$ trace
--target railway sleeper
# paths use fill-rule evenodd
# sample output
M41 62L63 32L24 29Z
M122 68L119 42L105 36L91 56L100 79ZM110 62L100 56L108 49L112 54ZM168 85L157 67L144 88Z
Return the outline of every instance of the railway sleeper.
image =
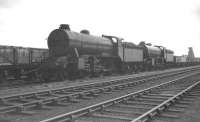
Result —
M95 97L89 96L85 94L86 95L80 95L78 98L78 99L89 100Z
M162 93L164 91L181 91L185 89L162 89Z
M103 94L112 94L114 92L110 91L103 91Z
M189 94L188 93L185 97L184 95L184 99L191 99L192 100L197 98L198 96L194 96ZM199 98L200 96L199 94Z
M5 106L10 106L14 104L8 102L8 101L4 99L0 99L0 105Z
M30 108L31 107L45 108L48 108L47 105L52 103L58 100L52 98L52 99L41 100L35 101L28 103L24 104L24 106L26 106Z
M178 116L176 112L176 115L175 112L166 112L162 113L158 116L160 117L168 119L178 119L179 118L179 114Z
M151 119L159 122L168 122L173 121L178 119L180 119L176 117L174 118L173 116L161 115L159 117L155 116L155 117Z
M70 97L71 98L67 99L67 102L74 103L79 103L81 101L78 99Z
M46 105L48 104L41 102L36 103L36 106L33 108L37 109L48 110L53 109L50 107Z
M119 119L117 120L121 119L120 120L130 121L134 119L132 118L122 116L108 115L96 113L94 113L90 115L92 116L90 117L104 118L115 119Z
M193 91L188 94L194 94L197 95L195 94L200 95L200 92L198 91Z
M114 92L117 91L115 92L123 90L125 88L123 88L119 86L115 87L111 90Z
M18 99L14 100L15 101L25 103L29 103L27 102L33 101L24 97L20 96Z
M41 96L37 94L33 94L35 95L31 98L39 100L44 99L46 99L46 97Z
M15 100L11 100L7 101L7 103L15 105L13 104L22 104L30 102L30 100L26 99L28 100L22 99L13 99Z
M36 113L34 111L30 111L28 110L23 106L17 106L15 109L14 111L14 109L9 112L7 110L7 113L12 114L17 114L28 115L30 116Z
M154 96L167 97L172 97L174 95L172 94L162 94L156 93L158 94L154 93L150 93L152 94L148 94L148 96Z
M160 99L165 100L171 97L161 96L154 96L148 95L144 95L140 98L153 99Z
M177 104L188 105L193 103L193 101L177 101Z
M165 111L176 112L184 112L185 109L183 108L170 107Z
M64 95L68 94L71 94L75 92L69 91L59 91L61 92L57 92L57 94L66 94Z
M66 95L54 94L50 95L53 97L58 97L58 98L66 96Z
M114 109L107 109L109 108L102 110L101 112L115 113L117 113L128 114L133 115L131 114L140 115L144 112L146 111L144 109L140 109L128 110L120 110L122 109L118 110Z
M176 104L174 105L173 106L173 107L178 108L184 108L184 109L188 107L188 105L184 104Z
M127 109L141 109L148 110L152 108L152 106L148 106L142 105L141 106L135 105L128 105L122 104L114 106L114 107L118 108L120 108L124 109L122 108Z
M71 104L69 103L67 103L63 101L59 100L56 100L52 101L53 102L46 104L49 106L67 106Z
M158 93L157 94L155 93L150 93L152 94L148 94L148 96L154 96L163 97L167 97L168 98L173 97L173 94L164 94L160 93L162 94Z
M165 100L161 100L157 99L158 100L154 99L136 99L135 102L143 102L156 103L158 104L163 102Z
M161 98L147 97L141 96L140 98L139 96L138 100L143 100L148 101L149 100L150 101L161 102L165 100L167 100L167 98ZM136 99L136 100L137 100L137 99Z
M183 101L190 102L194 102L195 98L186 98L184 97L180 99Z
M14 112L18 109L17 108L16 106L4 106L6 107L1 107L0 109L0 113L7 113Z
M193 93L188 95L191 97L200 97L200 93Z
M51 96L57 96L57 93L53 91L48 91L48 95Z
M96 97L100 96L100 94L93 92L92 92L87 96Z
M144 105L157 106L159 104L155 103L143 102L136 101L138 102L134 101L127 101L124 103L122 104L135 105Z

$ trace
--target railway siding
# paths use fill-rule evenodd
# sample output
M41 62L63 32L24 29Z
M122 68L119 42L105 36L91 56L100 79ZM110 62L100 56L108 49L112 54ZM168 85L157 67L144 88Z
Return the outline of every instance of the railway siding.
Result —
M61 88L69 87L73 86L84 85L92 83L107 82L105 81L120 79L130 77L136 78L153 75L160 74L164 73L177 71L186 70L193 68L197 68L200 66L194 66L190 67L187 67L175 69L170 69L162 71L157 71L147 72L136 74L131 75L117 76L111 76L102 78L90 79L81 80L71 81L67 81L51 83L46 83L38 84L40 85L34 84L18 86L14 88L10 87L12 88L2 87L0 90L0 97L10 96L13 95L26 93L30 92L29 93L37 91L41 91L50 90Z
M193 88L200 84L200 81L190 81L188 80L183 82L180 80L172 80L174 81L169 81L169 82L158 85L136 92L128 94L118 98L109 100L98 104L94 105L81 109L71 112L54 117L40 122L59 122L64 120L67 121L79 121L83 120L88 121L96 121L100 120L103 122L109 121L113 121L113 122L121 120L122 121L126 121L137 122L146 121L150 119L154 116L167 108L172 104L176 102L176 100L179 100L181 96ZM147 105L151 108L146 112L141 112L142 109L146 109L146 107L139 108L137 105L143 105ZM162 99L156 97L152 97L151 95L155 95L156 94L158 96L162 96ZM118 105L124 105L124 106L128 105L126 108L120 107L120 109L119 109ZM149 96L150 94L151 98L147 98L144 96ZM168 94L165 94L165 91L169 91ZM132 109L131 111L126 109L127 108ZM140 109L140 111L137 110Z
M100 100L103 99L104 96L107 96L112 95L110 96L116 97L116 95L113 96L113 91L114 91L121 94L122 91L123 95L125 91L123 90L129 90L126 88L131 88L138 85L139 87L137 88L139 88L144 85L140 85L139 81L137 85L135 85L135 83L127 85L124 84L128 82L122 82L122 84L121 85L117 87L117 84L114 84L112 88L107 87L104 92L103 88L98 88L95 90L91 92L92 88L88 92L87 88L91 88L90 87L89 87L74 89L72 89L76 91L72 98L65 100L67 101L63 103L62 99L58 99L59 95L51 91L48 93L41 93L43 94L37 95L31 95L28 97L33 97L37 99L40 99L44 97L48 97L48 95L49 93L50 98L49 99L41 100L42 101L38 100L37 102L33 101L36 103L30 103L25 104L22 106L19 105L16 109L12 109L16 112L13 113L23 114L34 114L34 113L31 108L30 110L29 108L34 107L38 108L36 110L43 111L45 112L39 112L41 113L43 117L48 116L44 114L46 114L50 112L51 111L45 111L48 110L57 111L55 110L51 110L54 109L61 105L62 106L69 106L69 111L70 109L70 105L73 109L75 107L72 107L78 104L84 104L84 101L89 101L86 99L91 99L89 100L96 98ZM19 102L26 102L31 99L22 96L17 100L16 98L12 99L6 99L11 101L13 100ZM148 80L152 79L151 81L147 82L148 84L152 86L152 85L157 83L158 85L158 81L154 82L154 80L159 80L154 77L153 77ZM176 76L180 78L181 74L183 76L189 73L193 73L190 71L186 72L182 74L180 72L184 72L183 71L179 71L179 76L178 75ZM23 116L23 118L18 119L20 120L15 119L16 121L23 122L23 121L26 122L27 120L25 116ZM78 93L82 91L80 90L86 90L85 93L82 93L80 94ZM61 96L61 98L66 99L66 96ZM171 78L168 77L164 78L169 80ZM8 116L6 115L2 118L7 118ZM167 75L169 76L170 74L168 73L166 73L166 77ZM94 102L89 102L90 104L94 104ZM32 117L31 121L34 121L35 117L34 120ZM102 93L106 95L101 95ZM61 112L60 110L57 114ZM103 84L106 85L110 85L108 84ZM147 85L146 83L146 87L147 89ZM4 103L8 103L10 102L6 102ZM63 90L61 93L64 92ZM70 91L67 92L71 93ZM172 74L173 74L172 72L170 73ZM119 95L119 94L117 95L118 97ZM38 116L37 113L36 116ZM112 82L115 83L117 82ZM100 96L102 97L97 97ZM14 115L17 116L16 114Z
M153 80L171 76L176 75L183 72L178 72L180 73L175 73L164 75L166 74L164 74L157 76L158 75L149 78L136 81L132 82L133 78L119 79L116 81L105 82L94 84L95 83L85 85L83 86L69 87L62 89L56 89L48 91L36 92L24 94L15 95L1 98L1 105L4 107L0 107L0 112L5 113L18 111L16 112L21 112L25 113L26 108L34 107L38 107L38 106L42 107L42 105L54 103L60 104L61 101L74 102L74 99L79 98L83 99L87 99L90 96L98 96L99 93L109 94L113 92L114 91L118 91L135 86L142 83ZM178 78L181 79L186 77L188 76L183 76L185 77ZM186 72L188 71L183 71Z

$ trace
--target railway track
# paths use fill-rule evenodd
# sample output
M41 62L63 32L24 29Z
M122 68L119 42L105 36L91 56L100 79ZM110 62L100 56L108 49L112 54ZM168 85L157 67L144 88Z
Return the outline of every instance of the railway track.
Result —
M94 83L86 85L80 86L71 87L60 89L56 89L47 91L43 91L31 93L27 93L18 95L4 97L0 98L0 112L3 113L16 112L22 114L34 114L34 112L28 110L28 109L33 108L40 108L38 109L45 108L47 104L48 105L50 104L63 105L75 102L80 102L76 100L79 99L90 99L93 97L98 96L98 94L109 94L115 91L119 91L125 89L141 84L147 81L150 81L158 79L172 76L177 75L184 75L189 72L195 71L198 69L193 69L185 71L173 72L165 74L165 73L157 75L154 75L150 77L144 77L141 79L136 81L132 81L137 79L139 78L131 78L131 77L124 79L120 79L116 81L113 80L101 83ZM184 78L183 76L179 79Z
M11 77L9 81L8 79L8 82L6 82L0 83L0 89L3 89L1 88L5 89L6 87L6 89L11 88L17 88L23 86L30 85L34 85L42 82L38 80L32 81L31 82L24 79L23 81L23 78L19 80L17 80ZM194 69L199 67L193 66L195 67L189 67L185 68L186 71L190 69L190 68ZM128 77L132 77L132 75L125 75L120 78L121 79L127 76ZM116 74L111 77L119 76L119 74ZM146 77L150 76L154 74L149 74L148 76L147 74ZM175 72L177 71L173 71L171 72ZM142 77L144 77L145 77L146 76L143 76ZM162 74L164 73L159 73ZM181 70L183 70L182 68ZM141 76L138 76L140 77L141 77Z
M30 114L34 112L28 111L26 110L30 108L35 108L37 107L42 108L46 105L51 104L57 104L64 105L63 102L68 103L75 103L79 101L75 98L82 99L90 99L91 97L98 96L99 93L109 94L113 92L114 91L119 91L125 88L130 88L137 85L154 80L167 77L184 74L190 72L198 70L198 69L194 68L196 69L191 69L186 71L182 71L176 72L157 74L152 76L148 76L137 78L129 77L116 80L107 81L99 83L92 83L90 84L77 86L58 89L54 89L50 90L27 93L10 96L2 97L0 99L0 113L19 112L17 113ZM135 80L137 81L132 81Z
M163 114L167 111L176 112L184 111L182 109L191 104L193 100L196 96L200 96L200 81L196 80L186 80L184 81L180 79L176 79L171 81L142 90L132 93L116 98L87 107L57 116L52 118L41 121L42 122L145 122L150 120L154 120L155 116L157 117L156 120L157 120L161 117L165 117L168 119L175 119L179 118L173 114Z

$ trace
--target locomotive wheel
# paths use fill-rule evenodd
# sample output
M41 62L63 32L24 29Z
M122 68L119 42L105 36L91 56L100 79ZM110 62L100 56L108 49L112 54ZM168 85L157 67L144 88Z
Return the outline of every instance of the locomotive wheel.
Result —
M56 77L55 75L56 78L55 79L59 81L63 81L65 78L65 77L64 73L65 75L64 70L60 70L56 72L55 73Z
M37 79L38 79L43 82L49 82L51 77L51 75L49 75L49 71L47 70L41 70L37 72L36 75Z

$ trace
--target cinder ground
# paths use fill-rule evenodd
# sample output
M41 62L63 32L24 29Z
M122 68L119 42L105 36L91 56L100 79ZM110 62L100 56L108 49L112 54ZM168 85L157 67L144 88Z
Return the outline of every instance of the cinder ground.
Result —
M34 114L29 116L25 116L17 114L8 114L0 115L0 120L4 120L11 122L36 122L61 114L75 110L85 107L90 106L88 105L93 105L97 103L112 99L117 97L125 95L129 93L136 92L136 91L144 89L149 87L152 86L169 81L173 79L175 79L175 77L181 77L177 75L177 76L172 77L163 79L161 80L155 80L139 85L136 86L131 89L127 89L122 91L115 92L111 94L103 94L96 98L87 100L81 100L81 102L80 103L70 104L68 106L64 107L57 107L55 106L51 108L48 110L34 110L34 112L38 112ZM198 77L192 77L195 79ZM200 79L200 75L198 78Z
M14 122L12 121L19 122L34 122L48 118L52 116L71 111L74 109L85 107L89 105L94 104L101 101L101 102L115 97L118 96L124 95L131 92L140 90L150 86L158 84L159 82L154 81L153 83L148 83L145 85L138 86L134 89L128 90L110 95L104 95L104 97L101 97L97 99L86 101L81 102L81 105L77 104L74 106L63 107L52 111L52 109L48 110L41 111L37 114L36 114L29 116L24 117L24 116L19 117L19 115L11 115L13 116L5 115L1 115L0 113L0 122ZM63 87L76 85L87 84L93 82L99 82L111 79L117 79L120 77L121 79L121 76L112 76L108 77L104 77L92 79L88 79L73 81L69 81L50 83L36 84L38 85L30 86L30 85L17 88L8 89L4 88L5 89L0 89L0 96L3 96L15 94L29 92L41 90L46 90L54 88L59 88ZM160 72L170 72L178 69L171 69L169 70L161 71L147 72L131 75L134 76L141 76L148 75ZM168 81L172 78L168 78L167 81ZM182 69L188 69L186 68L179 68ZM163 81L159 81L162 82L166 82L165 80ZM127 77L127 75L126 75L122 77Z
M161 118L158 116L157 116L154 118L153 118L152 122L200 122L200 93L199 96L195 97L192 103L188 104L186 108L184 108L184 111L179 113L175 113L173 114L179 118L177 119L173 119ZM198 80L200 80L200 75L199 75L195 77L199 77ZM173 108L173 107L174 106L170 107ZM165 113L164 111L163 113Z
M181 114L180 119L178 120L173 121L176 122L200 122L200 95L194 102L194 103L189 106L188 107L184 112L185 113Z

